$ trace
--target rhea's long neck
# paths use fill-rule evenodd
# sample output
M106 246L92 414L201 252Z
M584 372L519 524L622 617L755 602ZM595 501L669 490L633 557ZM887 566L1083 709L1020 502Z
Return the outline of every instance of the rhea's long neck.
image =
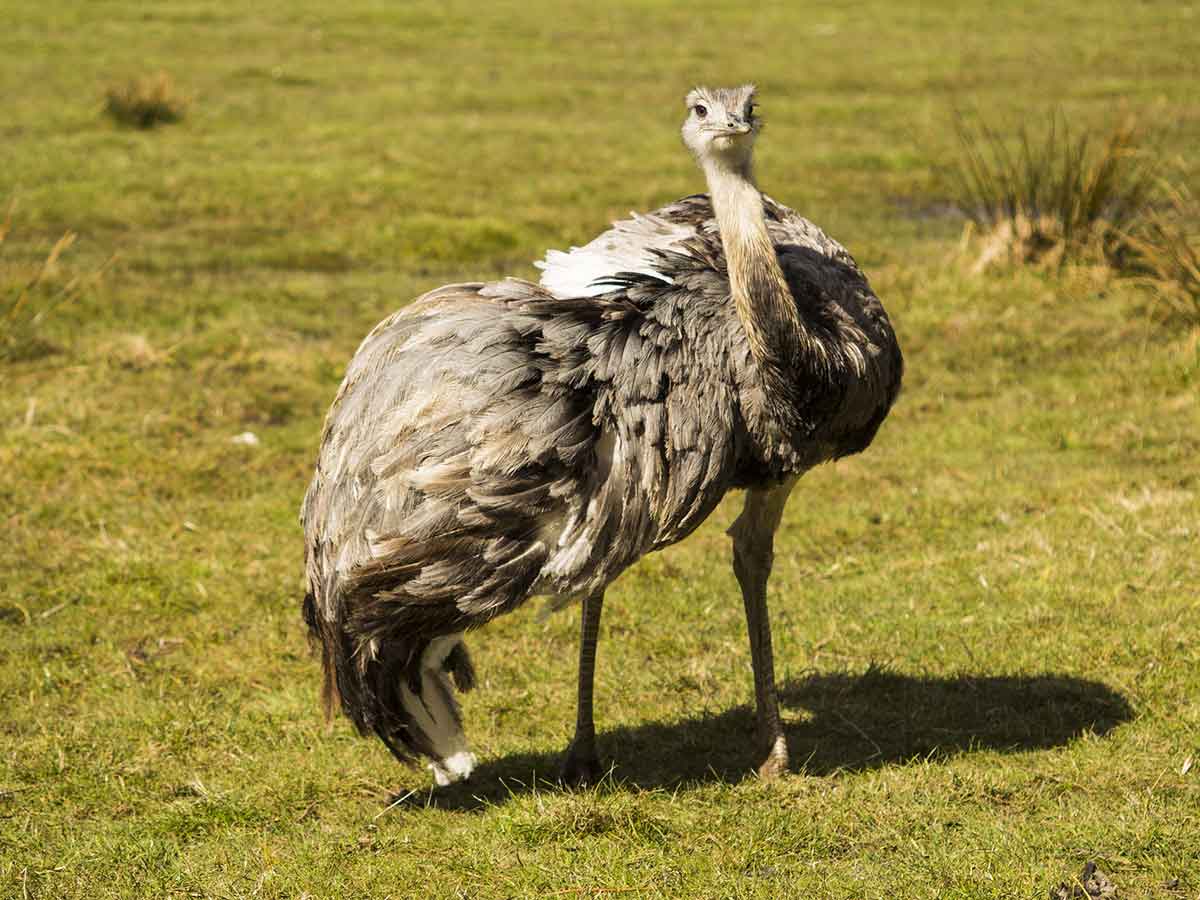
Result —
M764 200L754 181L748 161L744 166L733 166L707 160L703 165L725 254L730 281L731 292L739 318L748 336L751 351L758 363L776 370L789 368L788 361L794 358L806 335L767 229L764 213Z

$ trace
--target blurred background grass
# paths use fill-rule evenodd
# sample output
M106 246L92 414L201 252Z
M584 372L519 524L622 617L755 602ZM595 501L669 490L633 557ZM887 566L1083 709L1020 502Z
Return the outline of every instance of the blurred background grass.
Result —
M4 4L0 197L15 203L1 254L7 298L38 278L37 350L0 366L0 892L10 896L541 896L545 895L947 897L1038 896L1093 858L1128 896L1197 896L1197 664L1200 337L1190 323L1156 317L1153 295L1097 266L972 272L947 170L960 157L955 111L1007 128L1060 113L1082 132L1107 130L1128 111L1150 124L1148 154L1182 183L1195 186L1194 149L1200 136L1198 7L1179 4L852 4L820 8L728 4L348 3ZM684 93L693 83L758 82L768 126L758 146L761 184L850 247L890 310L911 367L901 402L869 453L806 477L784 523L771 600L794 757L809 772L770 786L751 779L748 649L723 533L732 505L683 545L645 560L610 592L597 671L601 750L616 762L612 783L577 795L531 786L552 772L573 716L575 613L538 622L528 609L475 636L483 689L466 700L467 728L485 762L476 783L427 806L428 772L396 766L381 747L318 720L317 671L298 618L302 556L295 514L313 463L321 419L356 343L378 319L439 282L533 273L543 249L584 242L614 217L702 189L676 134ZM187 105L180 121L139 131L104 115L107 91L161 71ZM67 230L78 238L44 274L46 255ZM380 816L392 790L418 795ZM259 446L231 442L251 430Z

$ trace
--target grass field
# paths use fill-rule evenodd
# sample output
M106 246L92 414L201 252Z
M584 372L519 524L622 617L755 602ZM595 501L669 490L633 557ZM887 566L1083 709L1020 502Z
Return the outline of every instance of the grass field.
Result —
M1149 117L1161 158L1191 166L1200 138L1200 7L1161 3L863 3L807 9L716 4L174 2L4 3L0 203L15 199L11 232L0 249L4 291L30 277L64 230L79 234L35 299L44 302L71 277L101 273L40 323L35 351L0 366L0 897L1041 897L1094 860L1126 897L1200 898L1200 330L1154 318L1147 294L1087 269L968 276L956 248L963 222L945 214L940 167L954 160L953 110L980 110L994 123L1046 116L1058 105L1078 128L1105 127L1125 109ZM685 90L694 83L757 80L768 127L759 143L760 182L851 248L889 308L910 366L903 397L868 453L809 474L794 494L779 540L770 600L795 773L774 784L753 777L750 657L725 535L737 497L687 542L644 560L608 592L596 683L601 752L615 767L601 787L570 794L549 784L573 723L577 610L539 620L532 605L472 638L483 687L465 699L466 726L483 764L469 785L433 795L428 771L396 765L381 744L320 720L317 665L299 620L303 555L296 513L311 471L322 417L358 340L384 315L440 282L525 275L546 247L581 243L615 217L702 189L676 134ZM102 115L106 87L165 68L190 101L184 121L146 132L118 127Z

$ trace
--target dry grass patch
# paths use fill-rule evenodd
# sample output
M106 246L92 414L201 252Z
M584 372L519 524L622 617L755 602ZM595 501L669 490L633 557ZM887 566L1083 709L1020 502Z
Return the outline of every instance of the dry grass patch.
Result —
M950 174L957 206L968 220L959 251L973 275L1004 264L1058 269L1067 264L1093 267L1103 281L1115 275L1130 277L1159 297L1167 314L1200 324L1200 208L1187 188L1161 176L1165 163L1146 147L1145 134L1135 117L1127 117L1102 137L1086 132L1075 134L1061 114L1053 116L1043 136L1034 136L1026 124L1005 133L982 123L970 124L960 116L956 124L961 159Z
M136 333L119 334L113 341L105 346L104 351L105 358L117 366L138 371L148 370L170 362L173 348L156 348L144 334Z
M1036 137L1025 123L1010 132L1001 132L983 123L971 124L960 116L956 123L960 152L960 162L951 172L958 207L969 219L969 236L979 235L979 251L971 267L976 273L999 263L1059 266L1068 262L1102 262L1120 268L1129 252L1123 236L1134 230L1145 213L1154 182L1152 167L1142 147L1142 134L1136 119L1128 118L1117 124L1102 141L1087 132L1076 135L1061 114L1053 116L1044 136Z
M39 332L46 318L54 309L78 296L82 286L80 279L74 278L64 282L58 278L59 257L75 242L76 235L69 231L61 236L41 263L31 272L26 268L0 257L0 362L35 358L53 351L53 345ZM11 229L14 204L10 204L0 229L0 255Z
M122 84L110 86L106 91L105 112L119 124L140 129L151 129L160 125L178 122L185 116L191 100L178 90L169 74L163 70L153 75L135 77Z
M1131 264L1137 273L1137 278L1158 296L1169 314L1179 316L1195 324L1200 324L1200 232L1196 231L1200 216L1200 206L1186 186L1165 185L1166 204L1147 213L1133 231L1122 235L1122 239L1132 252Z

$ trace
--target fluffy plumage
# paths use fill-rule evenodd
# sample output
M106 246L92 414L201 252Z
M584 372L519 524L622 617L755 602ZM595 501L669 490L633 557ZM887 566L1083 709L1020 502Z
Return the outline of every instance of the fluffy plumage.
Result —
M861 450L870 442L898 391L902 362L888 318L849 253L806 220L768 198L763 201L767 230L810 343L788 363L784 388L765 378L731 296L725 253L710 199L699 194L615 226L584 248L546 256L541 285L517 279L445 286L426 294L378 325L360 345L327 417L316 471L302 506L309 590L304 615L323 649L328 695L364 731L374 731L399 757L411 752L432 756L441 781L446 759L465 751L450 679L467 688L474 676L460 635L540 594L564 601L596 595L640 556L683 539L704 520L730 488L774 485L823 461ZM413 713L421 697L437 728Z

